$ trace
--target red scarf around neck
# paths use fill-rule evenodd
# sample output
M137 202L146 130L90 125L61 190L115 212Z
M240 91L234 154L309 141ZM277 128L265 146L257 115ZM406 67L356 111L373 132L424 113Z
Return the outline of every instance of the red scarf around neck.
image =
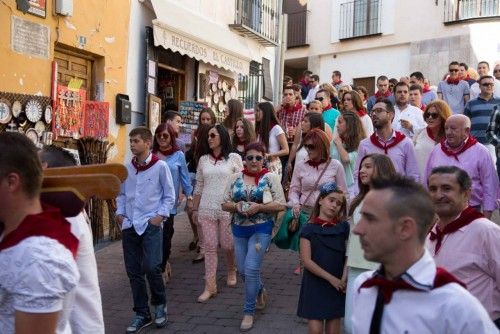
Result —
M432 241L436 240L435 254L437 254L441 246L443 238L446 234L450 234L467 225L471 223L475 220L479 218L484 218L483 214L475 209L469 206L463 211L458 218L451 222L446 225L442 231L438 228L440 227L436 225L436 232L430 230L430 240Z
M375 98L378 99L383 97L386 98L390 97L392 95L391 90L390 92L389 90L382 94L380 91L377 91L375 94Z
M369 288L375 286L377 286L382 294L384 302L384 304L390 303L394 291L401 290L405 290L426 292L426 290L420 289L411 285L401 278L401 277L395 280L390 280L386 278L377 271L374 276L365 281L360 287L358 291L363 288ZM457 283L465 288L465 284L460 281L451 274L444 269L437 266L433 285L432 289L438 288L450 283Z
M269 172L268 169L264 168L263 168L258 172L252 172L247 169L247 167L246 166L242 172L245 175L250 177L254 177L255 183L257 185L258 185L260 178Z
M430 87L428 86L430 85L424 84L423 89L423 94L427 93L427 92L431 91Z
M339 222L335 219L331 220L325 220L319 217L315 217L313 224L317 225L321 225L323 227L333 226L337 224Z
M167 157L168 156L180 150L180 148L176 147L170 147L170 148L166 150L162 150L159 148L158 147L158 151L153 151L153 153L155 153L159 152L163 155Z
M449 148L447 147L445 137L440 143L442 151L448 156L452 156L453 157L458 161L459 161L458 156L459 155L468 149L476 144L477 142L476 138L475 138L471 135L466 139L465 143L459 151L454 152Z
M320 159L319 161L307 160L306 163L310 166L315 168L318 169L318 166L327 161L326 159Z
M286 114L291 114L299 111L302 110L302 105L299 101L292 106L291 107L288 105L282 105L282 109L284 110Z
M428 127L426 127L426 130L429 137L430 138L435 142L437 142L436 138L433 133L431 129Z
M323 108L323 112L328 111L326 110L332 109L332 105L330 104L327 105L327 106Z
M365 109L363 108L358 110L357 109L357 113L360 118L366 115L367 115L367 113Z
M210 152L210 156L215 160L214 164L215 166L220 159L220 161L224 160L224 156L222 152L219 155L215 156L213 152Z
M0 251L9 248L18 244L25 239L34 236L42 236L54 239L60 243L72 253L73 257L76 257L79 241L71 232L71 225L62 215L59 209L45 205L42 205L43 210L41 213L27 216L24 219L16 229L5 236L3 240L0 243Z
M424 113L427 106L426 105L422 103L420 107L420 108Z
M343 82L344 81L340 80L336 82L333 82L333 86L342 84Z
M395 146L405 139L407 137L399 131L395 131L395 137L393 141L389 144L384 143L383 145L380 141L379 141L375 132L370 136L370 140L372 144L384 150L384 152L387 156L389 149Z
M152 157L150 162L144 165L139 164L136 157L135 156L132 160L132 163L136 170L136 174L138 174L140 171L144 171L148 169L154 165L155 163L159 161L159 159L156 155L152 153Z
M458 85L461 80L459 77L455 79L451 79L451 77L448 77L446 80L448 84L457 85Z

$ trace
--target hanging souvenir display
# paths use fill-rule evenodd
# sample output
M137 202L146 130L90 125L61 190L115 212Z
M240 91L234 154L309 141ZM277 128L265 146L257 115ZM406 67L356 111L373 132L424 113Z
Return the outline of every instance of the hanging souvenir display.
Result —
M84 117L84 109L86 97L86 89L80 89L76 91L68 89L68 87L61 85L57 85L57 106L54 114L53 131L56 138L59 136L71 137L77 139L83 135Z
M107 137L109 132L109 102L85 101L84 114L84 119L83 132L84 136L96 137L101 139Z

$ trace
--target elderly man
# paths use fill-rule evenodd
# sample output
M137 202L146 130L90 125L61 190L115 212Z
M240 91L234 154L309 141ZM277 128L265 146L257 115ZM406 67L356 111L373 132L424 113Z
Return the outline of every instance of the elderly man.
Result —
M426 247L433 256L437 265L443 267L464 283L468 289L483 305L496 325L500 328L500 227L469 206L469 201L472 181L465 171L455 166L442 166L432 170L428 180L429 192L439 219L427 238Z
M498 191L499 181L492 158L487 148L476 140L470 133L471 123L469 117L462 115L454 115L446 120L445 127L445 140L435 146L429 157L425 172L425 180L427 180L433 168L441 166L456 166L466 171L472 180L472 188L471 192L470 205L483 212L486 217L490 219L492 211L496 209L496 203L498 196Z
M366 196L361 208L361 218L354 228L353 233L359 236L365 259L382 264L377 271L368 271L358 276L354 283L352 324L354 333L434 333L438 334L467 333L483 334L498 332L481 303L465 289L457 279L442 268L437 268L430 253L425 250L424 243L429 229L434 221L433 205L429 195L422 186L410 179L399 176L389 180L374 182Z

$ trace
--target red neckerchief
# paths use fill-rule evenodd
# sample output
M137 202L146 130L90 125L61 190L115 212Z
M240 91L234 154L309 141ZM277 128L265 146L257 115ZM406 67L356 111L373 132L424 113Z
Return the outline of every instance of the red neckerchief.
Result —
M401 277L395 280L390 280L386 278L378 270L374 275L374 276L365 281L360 287L358 291L362 288L369 288L377 285L383 295L384 304L390 303L394 291L399 290L408 290L426 292L428 291L414 286L413 286L408 283ZM436 271L436 275L431 289L435 289L450 283L457 283L465 288L465 284L460 281L444 269L437 266Z
M159 152L163 155L167 157L168 156L180 150L180 148L176 147L172 147L166 150L162 150L158 148L158 151L153 151L153 153L155 153Z
M320 225L323 227L328 226L333 226L337 224L339 222L335 219L331 220L332 221L321 219L320 217L316 217L314 220L313 224Z
M482 213L473 208L469 206L461 213L459 217L451 222L445 226L442 232L436 224L436 232L430 230L430 240L432 241L437 240L435 250L435 255L437 254L441 246L443 238L446 234L450 234L467 225L471 223L475 220L479 218L483 218L484 216Z
M422 103L420 107L420 108L424 113L427 106L426 105Z
M430 138L435 142L436 142L436 139L434 135L430 129L428 128L430 127L426 127L426 130L429 137Z
M309 84L309 82L304 79L301 79L300 82L303 86L308 86Z
M383 143L385 144L380 143L375 132L370 136L370 140L372 144L384 150L385 154L387 155L389 149L395 146L405 139L407 137L399 131L395 131L395 137L393 141L389 144Z
M159 161L159 159L155 154L151 153L152 157L149 163L145 164L146 165L141 165L137 162L137 158L135 157L132 159L132 163L136 170L136 173L137 175L140 171L144 171L148 169L154 165L155 163Z
M448 77L446 81L447 81L448 84L458 85L461 80L459 77L456 79L451 79L451 77Z
M423 89L423 94L427 93L427 92L431 91L430 87L428 86L430 85L424 84Z
M79 241L71 232L71 224L64 218L59 209L43 204L42 207L43 211L38 214L30 215L26 216L17 228L13 231L6 235L4 239L0 243L0 251L15 246L25 239L34 236L42 236L54 239L60 243L70 251L74 257L76 257Z
M382 94L380 91L377 91L375 94L375 98L378 99L383 97L386 98L390 97L392 94L389 90L388 91Z
M302 105L299 101L292 106L291 107L287 105L282 105L282 110L284 110L286 114L290 114L301 110L302 109Z
M220 159L220 161L224 160L224 156L222 152L217 156L214 155L213 152L210 152L210 156L215 160L214 164L215 166Z
M254 177L255 179L255 184L258 185L260 178L269 172L266 168L262 168L261 171L257 172L252 172L250 171L245 167L243 171L242 172L243 174L248 176L250 177Z
M319 161L314 161L310 160L306 161L307 164L317 169L319 165L326 162L328 160L324 159L320 159Z
M234 144L235 146L242 145L244 146L248 144L248 141L244 140L246 141L241 141L239 137L238 139L238 136L235 136L234 140Z
M332 109L332 105L330 104L327 105L327 106L323 108L323 112L328 111L326 110Z
M336 82L333 82L333 86L339 85L343 83L343 82L344 81L340 80Z
M357 113L360 118L366 115L367 115L367 113L365 109L363 108L358 110L357 109Z
M461 149L456 152L454 152L447 147L445 138L442 140L440 144L441 144L441 148L444 153L448 156L452 156L457 160L455 161L459 161L458 156L460 154L476 144L477 142L476 138L474 138L471 134L466 140L464 144Z

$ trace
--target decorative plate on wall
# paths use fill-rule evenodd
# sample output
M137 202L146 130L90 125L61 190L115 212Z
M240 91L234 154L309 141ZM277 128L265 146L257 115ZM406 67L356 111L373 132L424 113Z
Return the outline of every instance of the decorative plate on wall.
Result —
M13 104L12 107L12 113L15 118L16 118L21 114L22 110L22 106L21 102L16 100Z
M6 99L0 99L0 123L3 124L7 124L12 119L11 106L10 102Z
M214 96L213 94L213 100L214 104L217 104L219 101L219 95L215 94Z
M25 112L27 117L30 122L35 123L41 119L42 117L42 106L39 101L33 99L28 101L25 107Z
M228 85L229 84L225 81L223 81L222 84L222 90L225 92L227 92L229 88Z
M230 89L231 98L234 99L236 99L238 94L237 91L236 87L234 86L233 85Z
M51 106L47 106L45 109L44 115L44 119L47 124L50 124L52 120L52 108Z
M27 130L25 134L35 145L38 144L39 138L39 136L36 130L32 128L31 128Z
M40 137L42 134L45 130L45 124L44 122L40 120L41 121L37 121L34 128L37 132Z

